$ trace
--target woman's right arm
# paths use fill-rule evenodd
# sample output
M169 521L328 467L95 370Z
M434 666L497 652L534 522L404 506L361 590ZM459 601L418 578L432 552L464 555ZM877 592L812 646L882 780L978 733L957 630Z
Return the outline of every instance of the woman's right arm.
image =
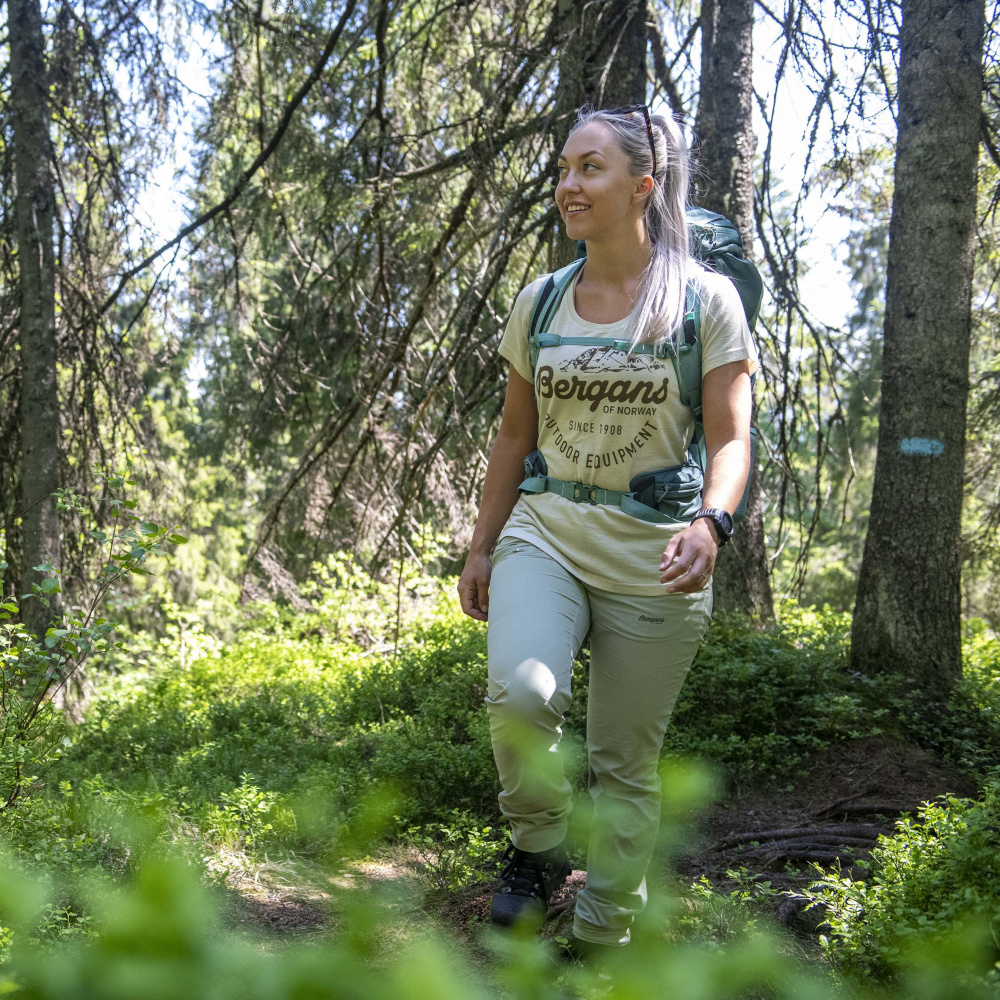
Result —
M459 595L463 612L479 621L487 621L489 584L492 568L489 555L518 498L517 487L524 477L524 458L537 447L538 415L533 385L522 377L512 366L510 370L501 424L488 461L479 513L467 559L458 584Z

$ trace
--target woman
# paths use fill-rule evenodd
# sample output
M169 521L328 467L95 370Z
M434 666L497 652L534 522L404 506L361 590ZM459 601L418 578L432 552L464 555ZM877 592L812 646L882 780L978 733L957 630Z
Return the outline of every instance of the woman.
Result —
M488 624L488 708L495 759L501 783L500 808L511 825L512 841L490 919L499 926L544 916L549 897L570 871L565 845L572 793L555 752L570 697L572 662L589 631L591 651L587 735L592 815L585 888L577 896L573 932L580 946L628 944L631 923L646 901L645 875L654 847L661 807L657 762L673 705L709 623L712 605L711 579L718 545L724 543L749 471L750 378L758 363L738 294L729 279L700 268L689 255L685 211L689 172L685 143L676 123L639 108L582 111L560 154L555 199L569 239L586 241L587 259L547 328L566 337L629 340L619 346L562 345L541 350L533 373L528 343L530 317L544 274L520 291L498 350L511 364L502 422L489 459L479 517L458 589L464 613ZM624 492L635 475L682 463L695 426L691 412L678 398L670 357L623 348L669 343L682 321L689 278L701 297L703 423L708 455L701 509L690 523L649 523L581 489L582 503L550 491L517 496L526 455L539 448L551 477Z

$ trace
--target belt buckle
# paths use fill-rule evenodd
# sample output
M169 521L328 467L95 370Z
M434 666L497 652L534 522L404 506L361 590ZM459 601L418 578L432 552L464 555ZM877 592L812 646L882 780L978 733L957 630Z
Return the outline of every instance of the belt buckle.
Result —
M576 482L573 485L574 489L572 498L574 502L584 502L596 504L596 488L592 485Z

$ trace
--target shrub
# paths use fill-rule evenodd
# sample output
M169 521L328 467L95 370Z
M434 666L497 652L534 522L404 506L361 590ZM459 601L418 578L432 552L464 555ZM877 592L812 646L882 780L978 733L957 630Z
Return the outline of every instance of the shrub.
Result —
M792 959L778 938L745 925L726 945L670 941L662 936L663 901L655 896L636 925L633 945L597 966L563 966L553 961L545 943L528 938L483 936L488 960L475 963L440 929L399 907L405 897L391 885L370 882L355 888L330 878L338 933L325 939L272 952L228 935L217 918L218 897L199 886L197 869L180 856L147 849L132 881L114 890L92 884L83 888L93 917L82 921L74 911L53 903L49 890L29 880L8 858L0 858L0 948L6 952L0 975L0 991L30 1000L203 1000L271 1000L364 998L368 1000L470 1000L501 995L517 1000L606 997L615 1000L644 1000L652 996L700 997L704 1000L848 1000L939 1000L995 996L980 975L977 980L961 947L919 961L898 989L847 988L823 969L809 969ZM42 945L56 929L60 938L57 946Z
M894 835L880 837L871 859L871 881L856 881L839 874L827 874L802 895L813 906L824 906L829 930L820 940L829 956L848 972L885 978L898 973L911 959L914 946L928 947L962 934L974 942L984 973L1000 958L995 931L1000 923L1000 776L995 776L979 801L944 796L920 809L916 819L906 816L897 822Z
M880 733L888 711L879 705L879 683L851 673L848 668L850 616L829 610L803 609L793 602L784 603L776 625L759 632L750 621L733 616L713 623L678 698L665 744L668 749L706 756L725 768L733 780L778 780L796 772L807 753L835 741Z
M131 574L150 575L145 565L151 555L165 554L165 545L183 543L186 538L132 513L137 501L128 498L131 465L124 471L106 470L97 477L106 495L96 501L109 507L112 524L110 534L95 523L83 497L68 490L55 491L59 510L73 510L90 521L87 533L99 546L104 564L93 582L90 595L81 605L72 605L56 616L55 598L62 590L58 573L49 565L37 565L34 570L48 574L33 584L31 594L0 596L0 771L0 809L8 810L40 788L43 774L69 744L63 714L55 709L53 699L78 677L88 656L105 652L113 645L114 625L99 613L111 593ZM44 635L30 633L18 619L25 601L38 603L43 610L42 620L52 620Z
M427 620L395 657L367 652L350 641L333 643L282 624L267 632L246 629L235 642L191 662L165 661L159 667L105 679L83 723L74 731L74 744L60 768L60 776L78 785L100 774L105 784L133 795L154 787L171 810L197 826L202 836L229 847L253 851L267 848L324 849L311 836L303 842L287 809L306 792L320 792L331 805L331 837L372 783L383 780L399 790L401 820L410 825L444 821L454 808L495 813L496 778L484 707L486 672L484 634L452 617ZM251 807L243 800L251 786L258 799Z
M488 825L483 825L476 815L467 811L452 809L447 821L409 827L402 833L406 843L414 849L433 889L443 893L454 893L491 882L494 878L500 858L506 847L505 831Z
M964 771L979 785L992 773L1000 768L1000 641L982 619L963 620L963 675L945 696L913 686L909 678L894 673L880 680L881 697L899 736L927 750L944 761Z
M232 811L246 772L269 805L259 816L276 817L307 790L320 788L339 824L373 782L389 781L400 795L400 823L413 826L448 822L452 809L471 811L489 823L497 819L497 782L483 698L486 692L485 629L463 617L453 602L437 602L395 655L367 651L348 638L337 642L301 629L294 618L262 624L260 616L227 646L209 647L196 659L164 658L158 666L106 679L58 772L77 786L95 776L129 794L154 787L174 812L220 843L243 849L306 848L292 819L276 823L269 818L252 831ZM738 620L714 624L682 693L667 738L667 750L708 756L738 778L778 778L793 770L807 751L830 741L877 730L880 716L869 685L845 671L846 616L805 611L789 604L779 625L763 633ZM578 789L586 786L584 745L588 652L584 650L574 668L574 701L564 731L567 765Z

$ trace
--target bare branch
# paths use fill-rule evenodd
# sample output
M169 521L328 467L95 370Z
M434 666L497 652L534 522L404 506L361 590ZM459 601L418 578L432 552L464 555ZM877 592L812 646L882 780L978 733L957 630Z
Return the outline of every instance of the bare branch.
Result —
M97 311L98 317L104 315L118 298L130 280L191 234L231 207L238 199L254 176L268 160L280 144L294 115L322 74L335 48L345 26L357 4L357 0L348 0L344 11L337 25L329 37L323 52L307 79L289 101L277 128L268 143L247 169L243 171L227 197L180 230L178 234L120 276L118 285Z

